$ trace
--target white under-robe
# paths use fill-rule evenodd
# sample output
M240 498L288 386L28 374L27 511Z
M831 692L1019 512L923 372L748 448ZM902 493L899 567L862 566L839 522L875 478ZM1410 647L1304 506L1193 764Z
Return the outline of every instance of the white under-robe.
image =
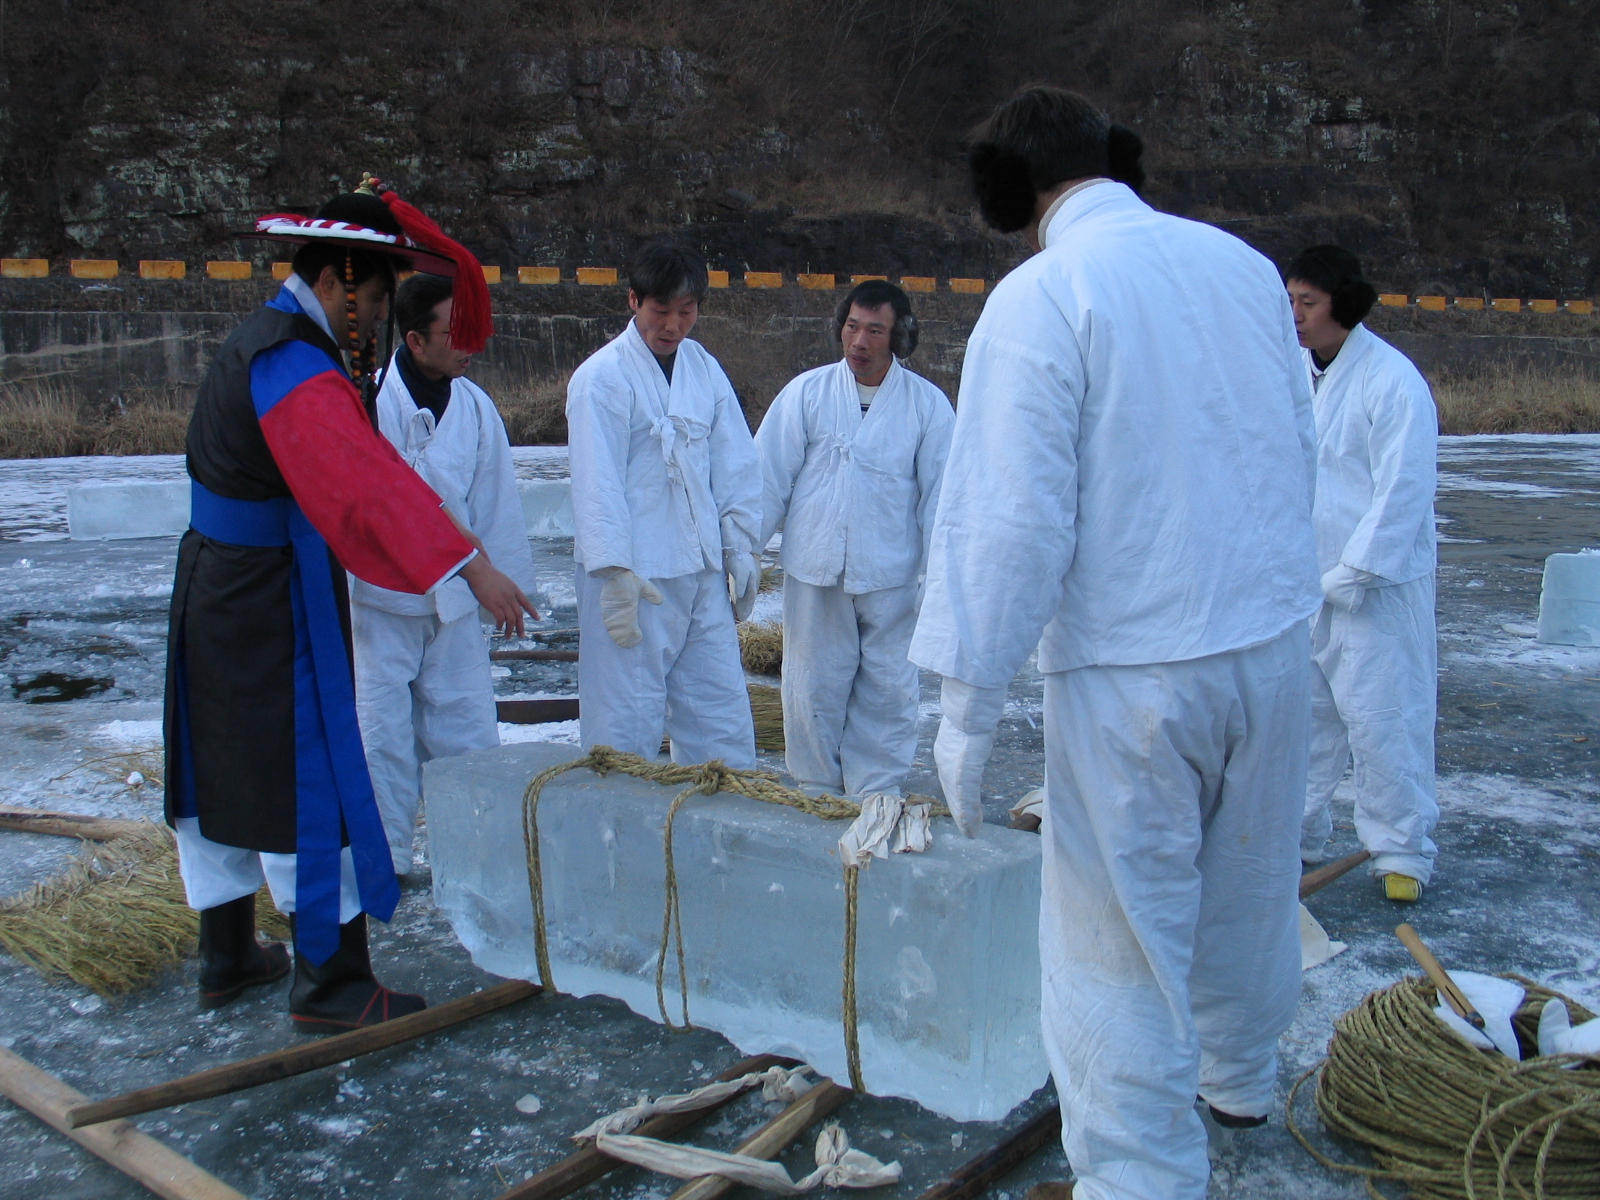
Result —
M997 284L969 341L930 555L925 597L910 656L921 665L981 689L1003 689L1037 644L1045 685L1046 790L1041 938L1045 1041L1063 1110L1063 1140L1080 1200L1202 1200L1209 1175L1206 1134L1194 1104L1197 1093L1236 1116L1270 1112L1276 1039L1290 1023L1299 986L1297 833L1309 717L1307 619L1321 604L1311 525L1314 449L1309 388L1282 283L1270 262L1222 230L1155 212L1122 183L1102 182L1067 197L1048 224L1044 249Z
M854 373L844 360L800 374L774 398L755 437L764 483L762 545L781 529L784 582L783 704L787 769L800 784L853 794L898 792L915 756L919 691L917 670L907 657L932 519L955 418L949 402L937 387L894 360L864 411Z
M664 728L673 731L673 757L680 763L722 757L730 766L747 767L754 763L754 739L724 569L724 553L753 553L760 530L760 477L751 435L735 392L715 358L692 339L678 344L670 382L631 321L619 335L580 365L569 381L567 402L581 645L579 666L580 734L585 749L599 742L653 756ZM625 650L610 640L599 614L600 580L591 573L607 567L622 567L652 581L664 594L663 604L639 603L640 644Z
M1374 875L1400 873L1428 883L1438 849L1430 836L1437 823L1434 740L1437 701L1435 604L1437 411L1427 382L1406 356L1358 323L1315 384L1314 408L1319 448L1315 521L1320 571L1343 565L1373 578L1354 612L1325 602L1313 630L1313 717L1310 769L1300 848L1304 860L1320 860L1332 831L1330 800L1348 765L1354 764L1355 824L1362 845L1374 855L1367 867Z
M370 775L397 872L410 873L416 817L421 799L421 769L424 762L499 745L488 650L478 604L466 581L456 576L425 596L400 593L352 579L351 589L357 708ZM505 426L489 395L465 377L454 380L442 419L416 404L392 360L376 400L380 431L441 498L448 510L482 540L492 563L531 595L536 589L535 571Z

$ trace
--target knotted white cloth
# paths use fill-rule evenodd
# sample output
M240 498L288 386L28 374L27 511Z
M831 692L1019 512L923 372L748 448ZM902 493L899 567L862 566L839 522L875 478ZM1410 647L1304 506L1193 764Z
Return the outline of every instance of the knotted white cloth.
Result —
M817 1169L796 1182L781 1164L761 1159L630 1135L599 1134L595 1146L609 1156L681 1179L714 1175L780 1195L799 1195L824 1186L832 1188L869 1188L898 1183L903 1171L898 1161L885 1164L851 1146L844 1130L836 1124L829 1124L819 1133L814 1154Z
M932 801L918 795L907 798L883 793L872 793L862 798L860 814L840 839L838 845L841 862L847 866L866 866L872 857L886 859L891 852L923 852L932 844L931 825Z
M645 1095L635 1104L603 1117L572 1136L572 1141L579 1142L595 1138L602 1134L611 1135L628 1134L653 1116L693 1111L711 1107L758 1086L762 1088L764 1100L791 1103L812 1089L814 1084L803 1076L811 1070L810 1066L802 1065L792 1069L774 1066L763 1072L752 1072L730 1081L721 1081L703 1086L688 1093L664 1095L652 1101Z

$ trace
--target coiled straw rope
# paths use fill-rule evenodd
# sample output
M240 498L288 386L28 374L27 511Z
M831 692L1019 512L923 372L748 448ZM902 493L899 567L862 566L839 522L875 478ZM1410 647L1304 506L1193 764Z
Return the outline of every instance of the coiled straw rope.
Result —
M551 779L572 769L587 768L600 775L617 772L669 786L683 787L669 805L664 828L665 894L661 947L657 957L656 994L663 1023L670 1029L690 1029L686 961L673 848L674 819L689 797L725 792L792 808L825 821L854 820L862 811L857 803L836 795L813 795L786 787L770 772L729 768L719 760L693 765L655 762L599 744L585 756L547 769L531 780L524 792L523 824L533 916L536 957L541 983L548 992L556 991L548 949L536 809L544 786ZM843 953L842 1018L851 1087L865 1092L860 1060L855 973L859 867L844 866L845 934ZM668 953L676 951L682 1007L682 1026L675 1025L667 1012L664 981ZM948 809L941 805L934 806L933 815L948 815Z
M1531 1057L1518 1064L1503 1055L1473 1048L1449 1029L1432 1011L1438 1000L1431 982L1409 977L1370 995L1337 1022L1326 1059L1296 1080L1287 1100L1287 1124L1292 1134L1324 1167L1364 1176L1369 1195L1383 1200L1377 1180L1403 1182L1414 1200L1591 1200L1600 1195L1600 1059L1571 1055ZM1294 1120L1295 1097L1306 1082L1319 1073L1316 1106L1328 1130L1369 1145L1377 1168L1336 1162L1312 1145ZM1528 991L1513 1021L1526 1053L1536 1053L1538 1019L1547 1000L1562 998L1576 1023L1593 1017L1584 1006L1518 976L1508 974Z

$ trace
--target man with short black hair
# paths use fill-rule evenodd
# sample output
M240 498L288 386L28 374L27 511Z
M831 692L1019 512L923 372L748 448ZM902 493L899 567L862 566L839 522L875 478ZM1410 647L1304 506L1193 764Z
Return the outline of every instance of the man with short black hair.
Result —
M837 306L833 333L843 354L841 361L805 372L785 386L766 413L755 439L764 481L762 546L781 529L784 597L782 694L787 767L802 787L860 795L878 792L898 795L916 753L919 675L907 654L916 619L920 582L954 416L945 394L901 362L916 349L918 330L908 297L898 286L874 279L856 286Z
M357 703L367 760L397 875L410 875L423 762L499 745L492 677L477 601L463 581L451 579L422 597L356 580L351 588ZM401 284L395 299L396 326L403 338L390 363L375 403L379 430L440 497L446 510L480 542L492 561L526 592L534 592L536 580L506 428L488 393L465 377L472 356L451 344L454 279L418 272Z
M1320 862L1333 829L1329 802L1353 758L1356 830L1388 899L1414 903L1430 880L1437 851L1431 835L1439 816L1435 786L1434 733L1437 701L1435 603L1436 534L1433 508L1436 484L1437 412L1427 383L1410 360L1361 324L1378 297L1353 254L1333 244L1304 250L1284 273L1312 386L1318 439L1318 484L1314 518L1324 603L1313 627L1312 722L1310 765L1301 841L1302 861Z
M1309 392L1281 282L1271 262L1220 229L1156 212L1138 197L1140 141L1077 94L1033 86L997 109L968 155L981 212L1001 232L1023 232L1037 252L996 285L969 340L912 660L945 676L934 756L947 802L963 832L982 834L982 778L1011 679L1036 648L1044 685L1045 788L1040 939L1044 1044L1061 1104L1063 1143L1077 1182L1038 1186L1053 1200L1204 1200L1208 1186L1207 1136L1197 1093L1220 1124L1264 1124L1275 1103L1277 1037L1291 1025L1300 991L1297 842L1309 720L1309 618L1319 605L1311 522L1314 451Z
M585 749L599 743L654 759L666 733L674 762L696 763L719 758L736 769L754 766L754 732L734 623L752 607L759 582L760 480L751 435L733 388L715 358L689 337L708 286L706 267L694 254L668 243L641 250L630 267L628 300L634 317L618 336L583 363L569 380L567 401L580 636L581 739Z

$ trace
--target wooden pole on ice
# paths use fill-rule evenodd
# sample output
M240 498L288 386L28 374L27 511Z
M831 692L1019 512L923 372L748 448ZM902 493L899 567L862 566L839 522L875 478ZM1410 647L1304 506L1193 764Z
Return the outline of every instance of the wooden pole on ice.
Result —
M147 826L146 822L0 806L0 829L103 841L135 833Z
M162 1143L139 1131L126 1121L115 1121L85 1130L73 1128L66 1119L67 1112L88 1099L52 1075L10 1051L0 1047L0 1092L153 1192L167 1200L248 1200L245 1196L208 1173Z
M249 1058L101 1101L78 1100L64 1113L67 1128L74 1129L128 1116L235 1092L337 1063L441 1030L540 993L540 985L513 979L455 1000L383 1023Z

